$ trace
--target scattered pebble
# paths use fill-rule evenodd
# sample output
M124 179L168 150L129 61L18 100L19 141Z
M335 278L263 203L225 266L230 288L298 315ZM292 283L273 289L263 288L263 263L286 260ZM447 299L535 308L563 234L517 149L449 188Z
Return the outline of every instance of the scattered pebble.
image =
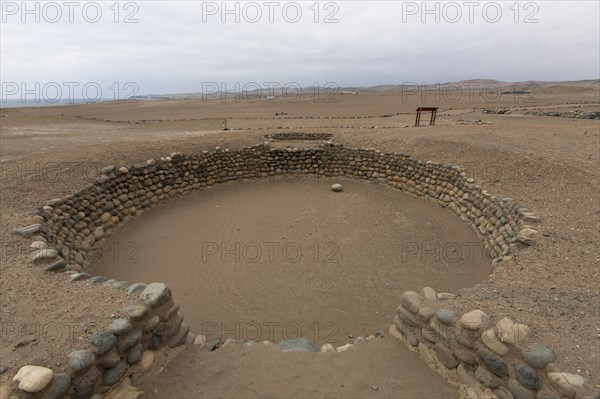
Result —
M337 183L331 186L332 191L337 192L342 192L343 188L341 184Z

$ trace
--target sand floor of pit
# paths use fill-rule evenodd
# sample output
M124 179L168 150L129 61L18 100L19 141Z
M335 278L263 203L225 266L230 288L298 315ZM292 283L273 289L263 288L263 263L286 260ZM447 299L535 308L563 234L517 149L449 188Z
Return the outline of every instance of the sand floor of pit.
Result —
M344 344L387 328L391 324L401 293L414 287L431 286L439 292L452 292L477 284L491 273L492 266L477 235L451 212L433 203L380 185L347 179L280 176L267 179L224 184L166 202L129 221L101 245L97 261L92 264L93 274L131 282L164 282L172 289L193 332L212 338L279 342L289 338L306 337L319 343ZM330 189L332 182L343 182L344 192L336 193Z

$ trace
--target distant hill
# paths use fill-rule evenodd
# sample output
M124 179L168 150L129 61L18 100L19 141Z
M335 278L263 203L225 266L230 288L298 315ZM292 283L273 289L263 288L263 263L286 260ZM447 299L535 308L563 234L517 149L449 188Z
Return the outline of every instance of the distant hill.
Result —
M503 93L525 93L534 91L542 93L564 93L600 90L600 79L571 81L544 81L532 80L517 82L508 82L491 79L471 79L454 82L434 83L406 82L399 84L380 85L369 87L337 87L336 92L345 94L390 93L398 93L416 91L417 86L420 90L438 90L443 87L450 90L454 88L469 89L493 89L500 88ZM218 98L231 98L240 94L231 92L213 92L205 94L201 92L191 92L189 93L136 95L134 99L177 99ZM265 87L261 92L254 90L243 93L248 97L268 94L269 89ZM316 89L313 85L300 89L304 93L312 93ZM287 93L292 94L297 93L298 89L288 88ZM282 88L275 88L275 93L281 93ZM320 90L322 94L328 91L321 86Z

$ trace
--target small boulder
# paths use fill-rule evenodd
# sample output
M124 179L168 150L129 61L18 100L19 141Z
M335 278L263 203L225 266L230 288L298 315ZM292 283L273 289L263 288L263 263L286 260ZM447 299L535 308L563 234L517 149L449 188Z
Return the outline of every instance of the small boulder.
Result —
M157 307L168 301L171 297L171 292L169 288L163 283L151 283L143 290L140 296L144 302L148 304L153 308Z
M36 393L44 390L53 379L53 371L45 367L29 365L27 365L20 368L13 380L19 382L18 388L26 392L32 393Z
M87 350L76 350L72 352L68 355L69 362L69 366L75 373L79 373L84 371L88 369L96 360L94 355L91 351Z

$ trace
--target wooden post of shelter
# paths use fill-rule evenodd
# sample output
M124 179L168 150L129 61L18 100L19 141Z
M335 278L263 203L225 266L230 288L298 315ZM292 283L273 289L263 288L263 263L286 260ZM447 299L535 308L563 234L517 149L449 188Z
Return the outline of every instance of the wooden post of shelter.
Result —
M423 111L427 112L431 112L430 123L430 125L435 125L435 121L438 107L420 107L415 111L417 111L416 118L415 127L420 125L421 113Z

